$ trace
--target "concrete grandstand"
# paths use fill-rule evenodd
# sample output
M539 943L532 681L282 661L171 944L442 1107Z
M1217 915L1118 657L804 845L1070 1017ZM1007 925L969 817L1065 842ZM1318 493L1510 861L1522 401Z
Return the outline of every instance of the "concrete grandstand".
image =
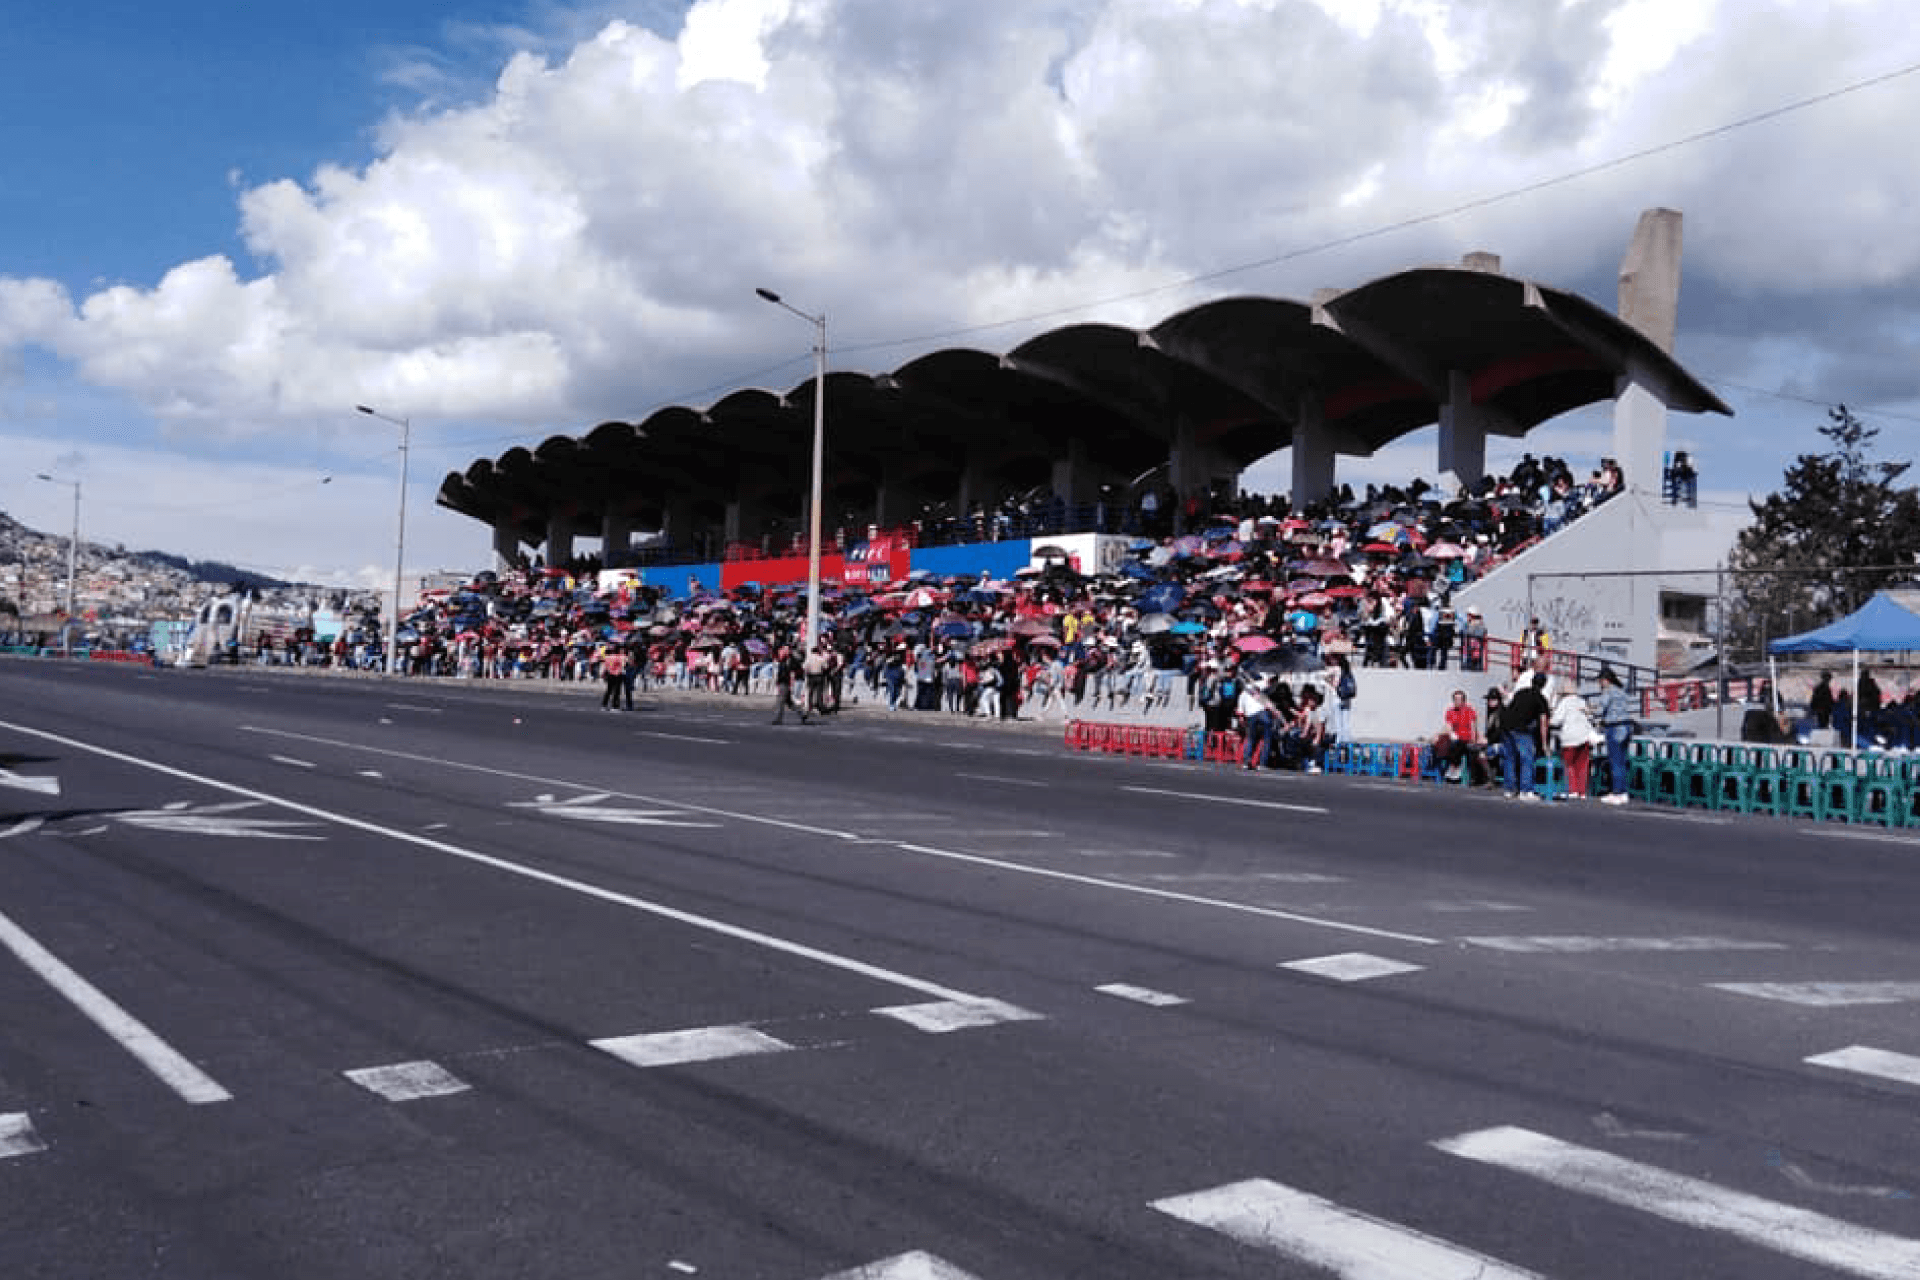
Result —
M1564 290L1502 273L1496 256L1474 252L1456 266L1412 268L1307 301L1241 296L1204 303L1143 330L1087 323L1046 332L1001 355L967 348L934 352L886 373L830 372L826 379L827 453L822 506L833 551L879 543L889 572L946 564L922 551L932 541L1006 542L1016 533L1176 532L1217 493L1234 493L1246 467L1284 448L1290 452L1292 507L1303 511L1337 491L1339 457L1362 456L1427 425L1439 425L1436 467L1444 484L1468 490L1483 479L1488 436L1521 438L1548 420L1598 401L1614 403L1614 449L1631 501L1613 507L1604 529L1584 520L1461 597L1516 633L1529 616L1544 614L1568 644L1651 668L1668 596L1703 593L1701 584L1630 580L1603 590L1585 571L1691 569L1667 532L1690 519L1661 497L1667 411L1730 414L1731 410L1672 357L1679 282L1680 214L1656 209L1643 214L1621 271L1618 313ZM497 560L514 563L535 547L549 565L572 561L577 538L598 538L601 563L706 580L789 581L804 513L815 386L812 378L784 393L743 388L703 408L678 406L478 460L443 479L438 503L488 525ZM1039 530L996 526L990 513L1006 493L1047 492L1050 520ZM956 549L966 571L997 570L1031 548ZM1143 488L1166 527L1141 528ZM948 516L939 538L926 527L933 511Z

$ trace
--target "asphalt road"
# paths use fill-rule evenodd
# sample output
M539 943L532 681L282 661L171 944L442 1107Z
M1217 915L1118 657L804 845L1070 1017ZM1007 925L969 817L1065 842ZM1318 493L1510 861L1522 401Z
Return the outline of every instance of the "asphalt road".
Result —
M1358 1279L1920 1277L1920 838L1760 818L1511 802L1455 789L1067 754L1055 733L867 711L774 728L761 701L645 695L634 713L601 712L594 693L0 660L0 1025L0 1273L8 1277L709 1277L888 1280L1343 1276Z

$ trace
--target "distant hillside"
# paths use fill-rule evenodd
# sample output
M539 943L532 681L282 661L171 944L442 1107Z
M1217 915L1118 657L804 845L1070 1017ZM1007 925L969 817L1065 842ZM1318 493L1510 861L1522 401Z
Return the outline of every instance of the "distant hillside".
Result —
M81 539L78 559L86 570L119 564L130 576L146 579L173 579L216 585L236 585L263 591L296 585L257 572L216 561L199 561L157 550L128 551L124 546L111 546ZM67 552L67 535L35 531L0 511L0 563L33 563L53 554L61 565Z

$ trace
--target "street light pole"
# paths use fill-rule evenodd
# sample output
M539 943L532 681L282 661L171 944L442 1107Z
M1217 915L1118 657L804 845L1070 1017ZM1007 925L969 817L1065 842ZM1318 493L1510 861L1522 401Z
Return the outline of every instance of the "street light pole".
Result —
M77 551L79 531L81 481L61 479L45 473L36 473L38 478L44 481L70 486L73 492L73 509L72 528L70 536L66 589L66 624L63 630L63 655L71 656L72 632L75 620Z
M392 417L364 404L354 406L362 413L400 427L402 434L400 449L401 466L398 510L396 564L393 583L393 623L388 636L388 651L387 670L390 675L398 672L398 635L401 621L402 581L404 558L406 511L410 441L410 419Z
M827 347L826 314L813 315L795 308L770 289L756 288L757 295L816 326L814 410L808 552L808 600L806 616L806 643L810 648L820 638L821 516L823 475L824 405Z

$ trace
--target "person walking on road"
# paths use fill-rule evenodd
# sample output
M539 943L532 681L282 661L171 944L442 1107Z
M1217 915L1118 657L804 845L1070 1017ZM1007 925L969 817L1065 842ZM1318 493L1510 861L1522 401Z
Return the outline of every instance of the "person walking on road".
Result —
M771 724L782 725L787 709L791 706L799 712L802 725L809 720L809 708L804 700L805 676L803 661L791 645L782 645L777 652L775 666L776 709ZM802 690L800 698L795 695L796 685Z
M625 677L628 656L624 648L617 645L607 645L601 657L601 673L605 687L601 701L601 708L619 711L622 692L627 689ZM626 709L632 710L631 693L627 692Z

